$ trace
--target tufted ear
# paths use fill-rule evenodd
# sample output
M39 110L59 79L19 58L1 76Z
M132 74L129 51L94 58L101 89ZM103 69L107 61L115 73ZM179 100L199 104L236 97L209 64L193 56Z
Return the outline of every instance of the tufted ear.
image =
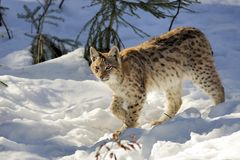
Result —
M119 51L118 47L114 46L113 46L109 52L108 55L110 57L120 65L121 65L121 59L120 61Z
M119 54L119 51L118 47L114 46L113 46L110 51L109 50L108 56L113 56L111 57L116 56L116 58Z
M94 47L90 47L90 57L92 61L93 61L97 60L95 59L99 57L99 53Z

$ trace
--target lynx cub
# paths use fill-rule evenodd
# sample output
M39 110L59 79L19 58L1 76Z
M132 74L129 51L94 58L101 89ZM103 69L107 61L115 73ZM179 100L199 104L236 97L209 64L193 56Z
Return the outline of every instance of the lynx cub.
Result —
M150 124L155 125L159 124L175 116L179 109L182 103L181 96L182 83L184 79L190 79L209 95L213 100L216 105L224 101L224 90L218 74L215 69L211 46L202 32L195 28L187 27L180 27L182 28L177 28L158 37L155 37L135 47L125 49L120 52L117 47L113 47L108 53L101 53L90 47L90 53L92 62L91 69L97 78L106 83L113 90L113 99L110 108L113 114L124 122L126 126L124 127L136 127L138 119L146 98L146 94L152 89L157 88L163 90L167 99L167 105L165 113L157 120L154 121ZM127 109L122 108L124 103L127 104Z

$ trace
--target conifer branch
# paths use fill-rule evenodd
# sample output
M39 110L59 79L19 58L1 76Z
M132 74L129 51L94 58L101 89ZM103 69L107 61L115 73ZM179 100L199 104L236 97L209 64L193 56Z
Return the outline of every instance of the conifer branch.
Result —
M169 27L168 31L170 31L174 22L180 11L181 5L181 0L178 0L178 6L176 14L173 16Z
M76 41L64 38L61 38L44 33L43 29L44 29L45 25L43 24L48 24L53 25L57 27L58 26L58 22L63 22L64 20L63 18L56 16L56 13L60 13L58 8L57 10L55 6L54 0L44 0L45 4L38 0L39 4L40 5L33 9L30 9L28 6L24 5L25 14L18 14L18 17L23 19L28 22L33 26L34 26L35 32L36 33L30 34L26 33L25 35L29 36L29 37L33 38L31 50L34 63L34 64L42 62L51 59L56 58L65 54L72 48L71 50L77 48L79 45L78 41Z
M3 25L7 33L9 39L13 38L12 37L11 32L6 23L3 17L4 16L4 12L9 9L9 8L1 6L1 0L0 1L0 26L2 26Z
M9 86L5 83L1 81L0 80L0 85L5 86L3 87L7 87Z
M142 10L148 13L157 18L162 18L173 17L165 13L169 11L178 9L177 13L178 15L180 7L184 9L189 5L197 1L198 0L181 0L180 2L177 0L171 1L173 0L153 0L149 1L137 0L133 1L121 0L111 0L107 1L103 0L92 0L92 3L88 6L81 7L83 8L95 6L100 5L99 9L95 15L95 16L90 19L83 27L79 33L77 39L80 37L83 32L88 31L88 37L85 44L85 53L84 57L90 61L89 54L89 47L92 46L99 50L99 51L106 52L110 50L110 46L113 45L119 46L120 49L124 47L123 43L119 35L118 30L120 25L126 27L130 28L134 33L141 37L150 36L146 32L135 26L127 20L125 16L132 16L138 18L140 18L138 10ZM176 15L173 20L174 21L177 15Z
M61 1L58 8L61 9L62 9L63 5L63 4L65 1L66 0L61 0Z
M13 38L12 37L9 29L1 14L0 15L0 20L2 23L7 33L9 39Z

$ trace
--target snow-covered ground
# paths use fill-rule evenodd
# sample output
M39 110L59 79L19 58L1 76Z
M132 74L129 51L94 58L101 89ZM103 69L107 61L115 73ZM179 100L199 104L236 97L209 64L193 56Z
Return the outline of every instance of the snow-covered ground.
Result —
M16 18L16 13L22 12L22 4L27 3L34 5L33 0L6 0L1 2L14 11L9 13L7 21L13 32L14 36L13 40L0 39L0 80L6 83L8 87L0 86L0 160L43 160L47 159L70 160L94 160L99 147L105 144L99 152L99 159L111 159L110 154L115 155L118 160L201 160L209 159L214 160L240 160L239 152L240 144L240 68L239 64L240 56L240 22L239 18L240 12L240 0L223 0L219 1L203 0L203 4L191 6L197 13L182 12L175 22L173 26L194 26L202 30L208 37L212 45L217 68L224 84L226 95L226 102L217 106L212 106L211 100L202 92L189 82L185 83L183 90L183 105L177 116L166 123L150 129L146 125L150 120L158 118L163 111L164 99L161 92L154 92L149 95L140 119L141 128L129 129L122 136L121 144L132 149L125 150L110 139L113 131L121 126L121 122L112 115L108 107L111 101L111 92L107 86L96 80L89 69L88 64L82 57L82 47L62 57L36 65L31 65L32 59L27 49L31 40L23 35L30 30L30 26L24 22ZM82 22L92 15L92 10L80 10L81 0L66 1L63 15L68 18L62 26L57 29L49 26L46 31L68 37L74 37L78 32ZM151 35L157 35L166 32L168 28L169 20L158 20L145 13L141 19L131 19L133 23L146 31ZM143 42L148 38L142 39L136 36L127 28L121 30L122 37L127 47ZM110 151L106 151L109 146ZM131 143L134 138L135 142Z

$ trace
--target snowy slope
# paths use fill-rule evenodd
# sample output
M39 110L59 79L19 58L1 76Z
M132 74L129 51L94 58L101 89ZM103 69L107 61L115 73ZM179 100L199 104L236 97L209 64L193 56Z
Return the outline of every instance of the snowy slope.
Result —
M15 36L14 40L0 40L0 80L8 84L7 88L0 85L0 160L39 160L48 159L71 160L90 160L95 159L96 152L103 143L111 149L109 153L104 146L100 152L101 159L109 159L111 151L120 160L163 160L203 160L207 159L220 160L240 160L238 151L240 147L239 139L240 135L240 70L239 65L240 53L240 23L239 19L240 7L237 0L219 1L222 5L212 1L204 0L204 4L191 6L197 13L183 12L175 22L174 26L194 26L201 29L208 37L213 47L216 65L225 87L226 95L226 102L217 106L212 106L212 102L208 97L189 82L185 83L183 90L183 105L176 118L164 124L151 129L146 126L148 122L159 117L163 111L164 103L164 98L160 92L154 92L149 95L140 119L141 128L129 129L123 134L121 143L126 145L135 137L137 144L133 143L135 149L125 151L110 139L112 131L121 126L121 122L112 115L108 108L111 101L111 92L107 86L96 80L89 69L87 62L82 57L82 47L62 57L36 65L31 65L32 58L27 50L30 40L22 35L27 29L24 23L20 21L15 21L13 13L8 21L12 26ZM75 21L80 17L89 17L92 13L85 11L78 13L77 9L80 1L67 1L65 8L65 17L72 15L60 29L60 33L70 37L78 32L79 24ZM143 15L141 20L131 20L137 25L146 30L152 35L164 33L167 29L169 20L160 21L148 15ZM135 36L127 29L121 29L122 36L127 46L135 45L147 39L142 39ZM15 8L17 12L21 10L21 3L33 3L29 1L21 1L11 0L3 2ZM48 32L59 32L54 28L47 28Z

